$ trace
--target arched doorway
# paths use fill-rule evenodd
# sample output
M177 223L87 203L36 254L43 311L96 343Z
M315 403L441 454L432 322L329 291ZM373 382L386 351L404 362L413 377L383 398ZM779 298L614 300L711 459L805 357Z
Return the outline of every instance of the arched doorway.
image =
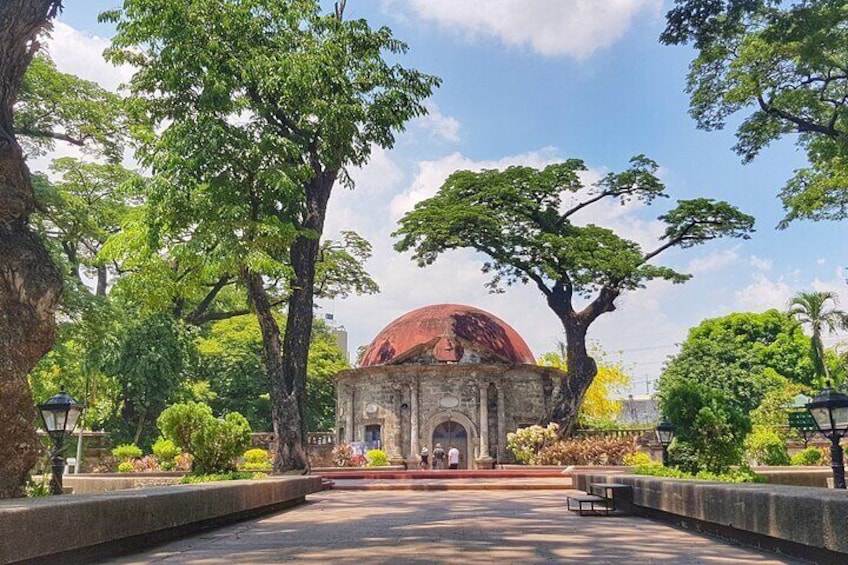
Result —
M431 445L435 448L436 444L441 444L446 453L452 446L457 448L460 454L459 467L461 469L469 468L468 461L468 435L466 429L462 425L455 421L448 420L440 424L434 428Z

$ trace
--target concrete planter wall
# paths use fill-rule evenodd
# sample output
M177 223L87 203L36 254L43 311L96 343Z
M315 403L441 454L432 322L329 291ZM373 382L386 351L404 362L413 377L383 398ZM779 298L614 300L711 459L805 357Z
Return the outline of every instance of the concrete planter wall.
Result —
M93 559L157 542L221 524L270 512L304 501L305 495L321 491L321 478L306 476L244 481L228 481L199 485L183 485L99 494L7 500L0 501L0 564L22 561L43 562L48 555L54 563L84 563Z
M844 533L848 520L848 492L809 487L762 484L735 484L638 476L625 474L585 473L573 474L574 487L585 491L590 483L613 482L633 486L633 502L637 513L659 517L693 527L739 539L744 542L796 554L823 563L848 563L848 551L848 536Z

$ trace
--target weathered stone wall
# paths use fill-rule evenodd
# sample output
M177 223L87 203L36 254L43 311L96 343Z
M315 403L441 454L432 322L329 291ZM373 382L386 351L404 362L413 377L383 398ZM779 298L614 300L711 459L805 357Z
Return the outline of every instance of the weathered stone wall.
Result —
M371 366L343 372L337 376L337 428L345 442L365 440L366 425L379 425L384 449L391 457L413 461L422 445L431 448L434 429L448 420L462 425L467 434L467 460L471 462L486 455L506 459L506 434L520 427L538 423L546 414L556 390L561 373L554 369L529 365L476 365L470 364L406 365ZM486 403L486 426L481 426L481 400ZM487 442L481 442L481 431L487 429ZM481 453L481 448L488 448L487 453Z

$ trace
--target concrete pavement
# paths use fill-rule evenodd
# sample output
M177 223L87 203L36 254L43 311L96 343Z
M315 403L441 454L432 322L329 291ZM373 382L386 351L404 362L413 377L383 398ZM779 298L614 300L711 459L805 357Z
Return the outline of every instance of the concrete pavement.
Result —
M326 564L425 563L459 563L466 565L486 563L550 563L703 564L707 565L800 563L792 559L751 549L637 517L580 517L564 510L566 491L508 491L329 491L309 496L307 504L267 517L230 526L154 548L146 552L106 561L120 565L151 564L225 565L284 563Z

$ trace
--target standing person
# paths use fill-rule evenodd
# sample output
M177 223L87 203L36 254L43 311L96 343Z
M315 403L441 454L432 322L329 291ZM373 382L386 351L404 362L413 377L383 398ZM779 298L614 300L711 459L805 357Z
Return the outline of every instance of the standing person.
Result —
M459 451L455 446L451 446L448 452L448 457L449 469L453 470L458 469L459 459Z
M433 451L433 458L434 456L433 467L435 469L445 469L445 462L446 454L440 443L437 443Z
M428 469L429 465L429 453L428 449L425 445L421 450L420 457L421 461L420 462L420 466L422 470Z

